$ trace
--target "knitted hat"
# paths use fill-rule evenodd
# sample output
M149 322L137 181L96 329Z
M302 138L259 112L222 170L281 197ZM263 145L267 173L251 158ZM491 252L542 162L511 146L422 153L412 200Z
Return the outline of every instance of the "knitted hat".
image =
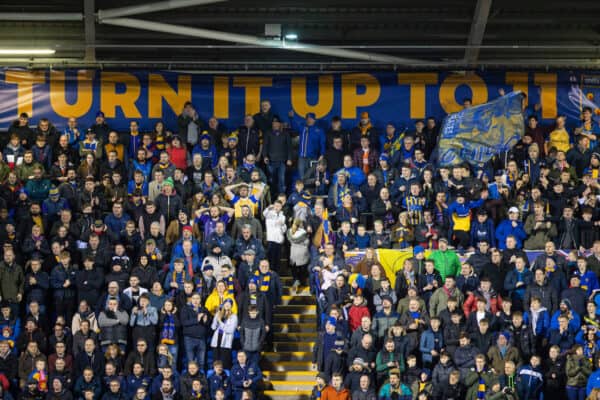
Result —
M163 186L169 186L174 187L174 182L172 178L170 177L169 177L163 182Z

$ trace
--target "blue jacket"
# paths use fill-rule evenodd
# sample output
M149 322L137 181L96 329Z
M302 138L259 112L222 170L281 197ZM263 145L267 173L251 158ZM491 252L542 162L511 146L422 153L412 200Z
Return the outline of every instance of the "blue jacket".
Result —
M576 335L579 330L581 326L581 320L579 315L575 311L571 310L572 315L572 319L569 320L568 325L568 330L575 335ZM550 329L559 329L558 319L561 314L561 310L557 310L552 316L550 324Z
M316 159L325 154L326 146L326 138L324 133L317 125L309 126L302 124L295 117L290 119L291 126L299 133L299 157L306 158Z
M585 273L581 274L580 270L575 268L573 274L580 276L581 284L580 282L580 287L586 291L589 297L593 291L597 289L600 289L600 285L597 278L596 274L592 271L588 269Z
M496 238L498 242L498 248L503 251L506 247L506 239L509 235L513 235L516 239L516 248L521 249L523 241L527 238L523 223L517 220L517 226L513 228L512 225L512 221L505 219L500 223L496 229Z
M111 231L117 234L124 230L127 223L131 218L127 213L123 213L121 217L117 218L112 212L105 217L104 222Z
M525 268L521 274L521 280L525 283L518 288L517 289L516 285L519 281L519 272L514 268L508 272L505 278L504 285L504 289L509 293L512 298L523 299L525 294L526 288L530 285L533 280L533 274L529 269Z
M433 358L431 351L435 350L439 352L444 346L443 335L441 331L435 332L428 328L422 335L420 341L420 351L422 354L422 358L423 362L432 362Z
M246 366L242 367L236 362L231 371L231 383L233 387L233 392L241 392L246 389L249 389L254 392L256 390L257 384L262 378L262 373L259 367L254 363L247 363ZM249 388L244 388L243 383L246 380L250 380L253 382Z
M207 375L208 385L209 385L210 397L208 398L214 399L216 395L216 391L219 389L223 389L225 393L225 398L227 399L231 397L232 392L231 383L229 375L229 371L225 370L222 375L215 375L214 370L210 370Z
M138 388L144 385L148 388L148 392L152 385L152 378L145 375L140 376L142 377L137 377L132 374L127 377L126 382L126 388L127 398L133 398Z
M134 159L132 163L132 168L130 172L130 178L133 178L133 173L137 170L141 171L145 179L145 182L149 182L151 179L151 173L153 165L152 164L149 160L144 163L143 164L138 161Z
M539 368L534 368L529 365L525 365L518 370L517 375L517 381L516 388L520 400L537 400L541 399L543 383L543 371Z
M592 390L596 388L600 388L600 370L596 370L589 376L587 384L586 394L588 397Z
M523 317L524 324L530 326L535 335L542 337L547 337L550 329L550 318L549 313L546 309L542 307L540 313L535 329L533 329L531 312L529 310L524 312Z
M471 238L471 246L477 248L477 244L479 241L486 240L490 244L490 248L496 247L496 237L495 232L494 225L493 221L488 217L482 225L475 217L471 223L471 230L470 234Z
M357 188L366 182L366 177L363 171L359 167L354 166L347 168L342 168L336 172L333 176L332 181L335 185L337 182L337 172L344 171L348 173L348 178L347 180L349 184Z

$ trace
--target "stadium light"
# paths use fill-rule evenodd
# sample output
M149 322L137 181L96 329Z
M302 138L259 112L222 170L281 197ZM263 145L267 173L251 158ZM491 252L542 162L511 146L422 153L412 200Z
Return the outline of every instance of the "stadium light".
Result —
M13 55L51 55L55 54L56 50L52 49L0 49L0 56L8 55L12 56Z

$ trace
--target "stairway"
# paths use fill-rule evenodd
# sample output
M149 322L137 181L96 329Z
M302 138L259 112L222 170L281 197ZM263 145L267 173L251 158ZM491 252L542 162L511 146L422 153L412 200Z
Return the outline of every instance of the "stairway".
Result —
M266 399L275 400L308 400L315 382L316 373L311 370L312 360L312 351L317 337L316 320L316 302L314 297L307 286L300 286L295 291L292 287L292 277L281 277L284 288L284 294L281 305L275 308L273 318L273 350L269 352L264 352L261 359L261 367L264 376L263 387L263 395Z

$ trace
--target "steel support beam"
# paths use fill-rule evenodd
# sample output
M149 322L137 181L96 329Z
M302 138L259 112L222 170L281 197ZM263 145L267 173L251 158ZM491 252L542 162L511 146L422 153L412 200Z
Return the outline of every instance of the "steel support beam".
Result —
M255 45L267 48L274 48L299 52L315 54L334 57L391 64L416 64L423 63L432 64L432 62L410 59L382 54L356 51L330 47L324 48L320 46L300 43L296 42L292 43L279 40L268 40L253 36L196 28L167 24L151 21L127 18L102 19L100 22L106 24L130 28L154 31L191 37L217 40L241 44Z
M84 60L88 62L94 62L96 59L95 36L95 26L96 22L95 13L95 0L84 0L84 16L85 44L85 53Z
M117 8L104 10L98 10L98 16L99 20L114 18L118 18L127 16L143 14L193 6L198 6L222 2L227 0L168 0L157 2L137 5Z
M83 13L37 13L21 12L23 13L15 12L7 12L3 13L0 13L0 21L83 21Z
M478 46L482 44L485 31L492 3L492 0L478 0L476 5L467 45L469 46L465 52L465 63L472 66L476 65L479 55L480 50Z

